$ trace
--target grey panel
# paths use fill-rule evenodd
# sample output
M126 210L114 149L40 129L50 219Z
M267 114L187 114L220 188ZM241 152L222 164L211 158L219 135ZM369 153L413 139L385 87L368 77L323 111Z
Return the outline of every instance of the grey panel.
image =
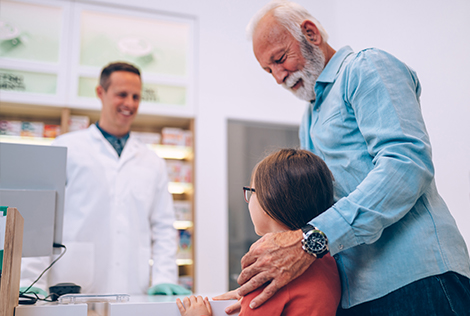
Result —
M26 190L12 190L0 189L0 204L12 207L16 207L24 219L23 249L22 250L23 257L40 256L48 255L52 254L52 248L54 232L56 191L42 191L38 190L34 191Z
M49 238L52 220L53 230L53 242L62 244L62 231L66 174L66 159L67 149L63 147L30 145L0 143L0 191L5 192L1 194L0 204L12 207L17 207L25 221L25 232L23 244L23 256L51 255L52 247ZM45 243L49 251L42 253L37 247L42 237L46 238ZM34 225L38 226L31 233L33 235L40 231L40 235L35 235L34 240L29 238L30 232ZM51 207L53 216L51 218ZM15 190L16 194L10 191ZM36 220L41 217L41 221Z

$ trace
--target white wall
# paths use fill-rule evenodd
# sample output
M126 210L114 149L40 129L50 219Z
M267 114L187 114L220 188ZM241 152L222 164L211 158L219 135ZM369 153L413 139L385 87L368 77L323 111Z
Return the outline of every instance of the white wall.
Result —
M305 105L276 84L274 80L259 67L252 53L251 43L246 40L244 29L251 16L268 1L261 0L176 0L172 1L134 0L131 6L194 16L198 22L197 72L196 173L196 264L197 292L206 293L224 292L228 287L227 238L227 136L227 118L293 124L298 124ZM422 108L432 141L438 188L451 209L466 240L470 246L470 148L469 99L466 95L470 89L470 3L466 0L439 1L435 0L389 0L383 1L365 0L343 1L299 0L320 21L330 34L330 44L337 49L348 44L355 50L372 46L387 50L404 61L417 71L423 87ZM105 0L100 3L129 5L127 0Z

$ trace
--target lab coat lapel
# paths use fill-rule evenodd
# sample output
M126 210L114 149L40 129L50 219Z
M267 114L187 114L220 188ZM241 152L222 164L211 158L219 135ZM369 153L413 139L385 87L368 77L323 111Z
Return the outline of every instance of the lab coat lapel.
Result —
M134 157L137 153L138 148L136 143L131 136L130 136L125 145L122 152L120 158L114 148L109 142L102 134L94 124L90 126L90 130L93 137L104 146L104 151L105 149L106 154L112 157L113 161L116 161L118 169L119 169L128 161Z
M116 151L110 143L106 139L101 132L96 126L97 125L93 124L89 127L92 137L100 144L99 147L103 147L106 154L108 156L113 158L113 160L118 160L119 158Z
M132 136L130 136L125 145L119 159L119 168L120 168L128 161L134 157L137 153L138 147Z

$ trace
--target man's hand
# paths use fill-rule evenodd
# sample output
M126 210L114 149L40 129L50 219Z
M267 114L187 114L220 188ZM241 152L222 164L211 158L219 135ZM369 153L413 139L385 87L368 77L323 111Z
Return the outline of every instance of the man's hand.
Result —
M237 281L241 286L238 291L239 296L244 296L268 282L271 283L263 290L264 291L250 302L250 308L256 308L260 306L278 291L282 287L290 282L299 276L315 261L316 257L308 254L301 248L302 232L300 229L295 231L289 231L277 233L270 233L265 235L251 246L249 252L241 259L242 271Z
M219 295L215 297L213 297L213 300L238 300L238 302L232 305L228 306L225 310L226 314L231 315L231 314L240 312L241 306L240 301L241 297L238 293L238 289L227 292L227 293Z

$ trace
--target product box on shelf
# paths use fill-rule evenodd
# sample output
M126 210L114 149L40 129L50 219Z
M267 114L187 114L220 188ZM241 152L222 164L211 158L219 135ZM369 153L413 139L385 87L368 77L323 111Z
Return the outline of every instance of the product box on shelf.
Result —
M190 147L192 147L193 143L193 138L192 131L186 130L184 131L183 132L183 146Z
M178 282L179 284L184 287L191 290L193 287L193 277L188 275L181 275L180 277L179 275Z
M190 231L188 230L178 230L178 244L177 259L192 259L192 235Z
M21 132L22 122L20 121L11 121L3 120L1 121L0 122L0 135L16 136L20 136Z
M183 130L179 128L174 128L166 127L162 129L162 143L163 145L167 145L182 146L183 144Z
M48 125L44 125L44 131L43 136L46 138L55 138L57 137L61 134L61 130L60 125L56 125L46 124Z
M90 124L90 120L88 116L84 116L72 115L69 120L69 132L77 131L80 130L88 128Z
M189 201L180 201L176 200L178 201L174 201L175 219L178 221L192 221L192 209L191 202Z
M192 132L188 130L184 130L179 128L170 128L166 127L162 129L162 144L165 145L183 146L190 147L192 146L193 140Z
M192 183L192 167L190 163L182 161L167 161L167 168L169 180L171 182L175 182Z
M136 132L132 131L131 133L133 137L145 144L160 144L161 139L161 135L159 133L143 132Z
M20 135L26 137L43 137L44 131L44 123L42 122L30 122L25 121L21 122L21 131Z

